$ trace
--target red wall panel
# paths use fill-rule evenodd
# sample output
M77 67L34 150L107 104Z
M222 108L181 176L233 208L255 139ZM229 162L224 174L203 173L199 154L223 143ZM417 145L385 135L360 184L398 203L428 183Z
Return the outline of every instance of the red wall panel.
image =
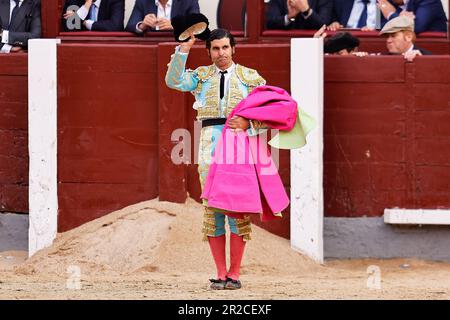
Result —
M58 132L59 231L65 231L107 213L134 203L154 198L158 193L158 136L157 57L155 46L61 45L58 49Z
M27 103L28 105L27 67L28 63L26 54L19 54L15 55L0 55L0 212L13 212L28 213L28 208L28 112Z
M159 195L161 200L184 202L187 192L198 200L200 193L196 164L174 165L170 157L172 149L178 142L171 139L173 129L187 128L193 133L195 116L192 94L172 91L165 86L164 77L175 44L162 44L157 47L110 45L61 45L58 53L59 95L59 158L60 230L65 230L118 208ZM386 207L450 207L447 167L449 136L445 120L449 117L448 78L443 71L450 67L450 58L440 57L418 59L417 63L407 63L399 57L380 57L358 58L326 57L325 62L325 137L324 166L325 216L381 216ZM269 83L290 90L290 50L288 45L240 45L234 59L244 65L257 69ZM194 48L188 62L189 69L210 63L203 45ZM289 153L283 150L280 154L280 173L288 193L290 188ZM263 227L285 237L289 237L289 209L283 220ZM92 98L95 91L101 94Z
M385 208L398 207L416 208L424 205L428 207L450 207L449 194L450 188L445 170L447 155L442 149L449 149L450 141L445 119L450 106L447 87L450 59L443 57L418 59L416 63L407 63L400 57L379 56L360 59L352 57L326 57L325 62L325 139L324 164L325 215L342 217L381 216ZM267 79L268 83L289 89L290 73L290 54L288 45L273 45L262 48L242 44L237 50L235 61L256 69ZM191 165L183 175L187 180L188 190L191 195L198 199L200 191L196 166ZM210 63L202 48L193 49L187 67L192 68ZM289 192L289 153L281 152L280 174L286 187ZM282 236L289 237L289 212L285 212L287 219L280 221L279 225L266 225L265 227ZM192 109L193 97L189 94L184 94L187 101L186 125L192 131L196 112ZM435 141L428 141L423 147L419 138L426 131L445 137ZM422 177L423 172L429 173L432 183ZM430 201L426 201L429 192L434 194ZM423 117L423 110L433 111ZM165 54L173 53L168 47ZM436 116L441 118L435 123ZM436 164L442 167L435 168Z

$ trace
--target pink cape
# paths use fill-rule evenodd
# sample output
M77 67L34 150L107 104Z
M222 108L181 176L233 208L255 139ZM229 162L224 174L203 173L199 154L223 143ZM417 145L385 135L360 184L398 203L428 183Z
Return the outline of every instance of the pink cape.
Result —
M220 138L217 143L201 198L207 200L209 208L218 209L233 217L242 218L243 214L252 213L262 213L261 220L266 221L276 218L276 213L281 213L289 204L289 199L267 146L267 135L248 136L245 131L233 132L228 126L229 119L236 115L249 119L262 121L267 124L270 128L289 131L294 127L297 116L297 104L284 89L271 86L261 86L254 89L250 95L236 106L228 117Z

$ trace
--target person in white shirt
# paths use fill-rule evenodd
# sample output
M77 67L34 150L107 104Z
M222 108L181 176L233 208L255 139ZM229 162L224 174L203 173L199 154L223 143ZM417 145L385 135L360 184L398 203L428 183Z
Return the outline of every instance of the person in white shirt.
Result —
M126 27L126 31L132 32L138 34L142 34L148 31L169 31L173 30L171 19L176 16L183 15L187 15L193 13L200 13L200 10L198 0L136 0L136 2L129 20Z
M362 31L369 31L374 30L382 26L387 20L381 15L380 10L377 5L377 0L333 0L333 22L328 26L328 30L335 31L342 28L359 29Z
M124 20L125 0L66 0L63 11L62 22L62 30L67 31L83 31L87 30L92 31L97 31L112 32L123 31L124 26L123 22Z

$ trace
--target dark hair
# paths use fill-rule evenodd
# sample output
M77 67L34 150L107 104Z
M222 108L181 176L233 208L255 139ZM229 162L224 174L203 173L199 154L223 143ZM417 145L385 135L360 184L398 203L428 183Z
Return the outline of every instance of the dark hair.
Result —
M233 36L228 30L219 28L214 30L210 33L210 34L209 38L206 41L206 48L209 49L211 48L211 42L215 40L219 40L224 38L228 38L230 42L231 47L235 47L236 43L234 38Z
M324 44L324 52L333 54L338 52L344 49L348 51L349 53L353 51L357 47L358 47L360 43L359 39L348 32L338 32L333 36L328 39Z

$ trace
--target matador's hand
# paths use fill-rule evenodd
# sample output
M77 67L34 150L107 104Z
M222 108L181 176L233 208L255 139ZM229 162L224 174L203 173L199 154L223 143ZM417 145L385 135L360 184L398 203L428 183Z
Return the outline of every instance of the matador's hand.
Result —
M180 48L180 52L187 53L189 53L190 50L194 44L196 40L196 39L193 33L192 34L191 32L189 41L181 43Z
M238 116L234 116L228 121L228 125L231 129L238 130L246 130L248 129L250 125L249 120L248 120L245 118Z

